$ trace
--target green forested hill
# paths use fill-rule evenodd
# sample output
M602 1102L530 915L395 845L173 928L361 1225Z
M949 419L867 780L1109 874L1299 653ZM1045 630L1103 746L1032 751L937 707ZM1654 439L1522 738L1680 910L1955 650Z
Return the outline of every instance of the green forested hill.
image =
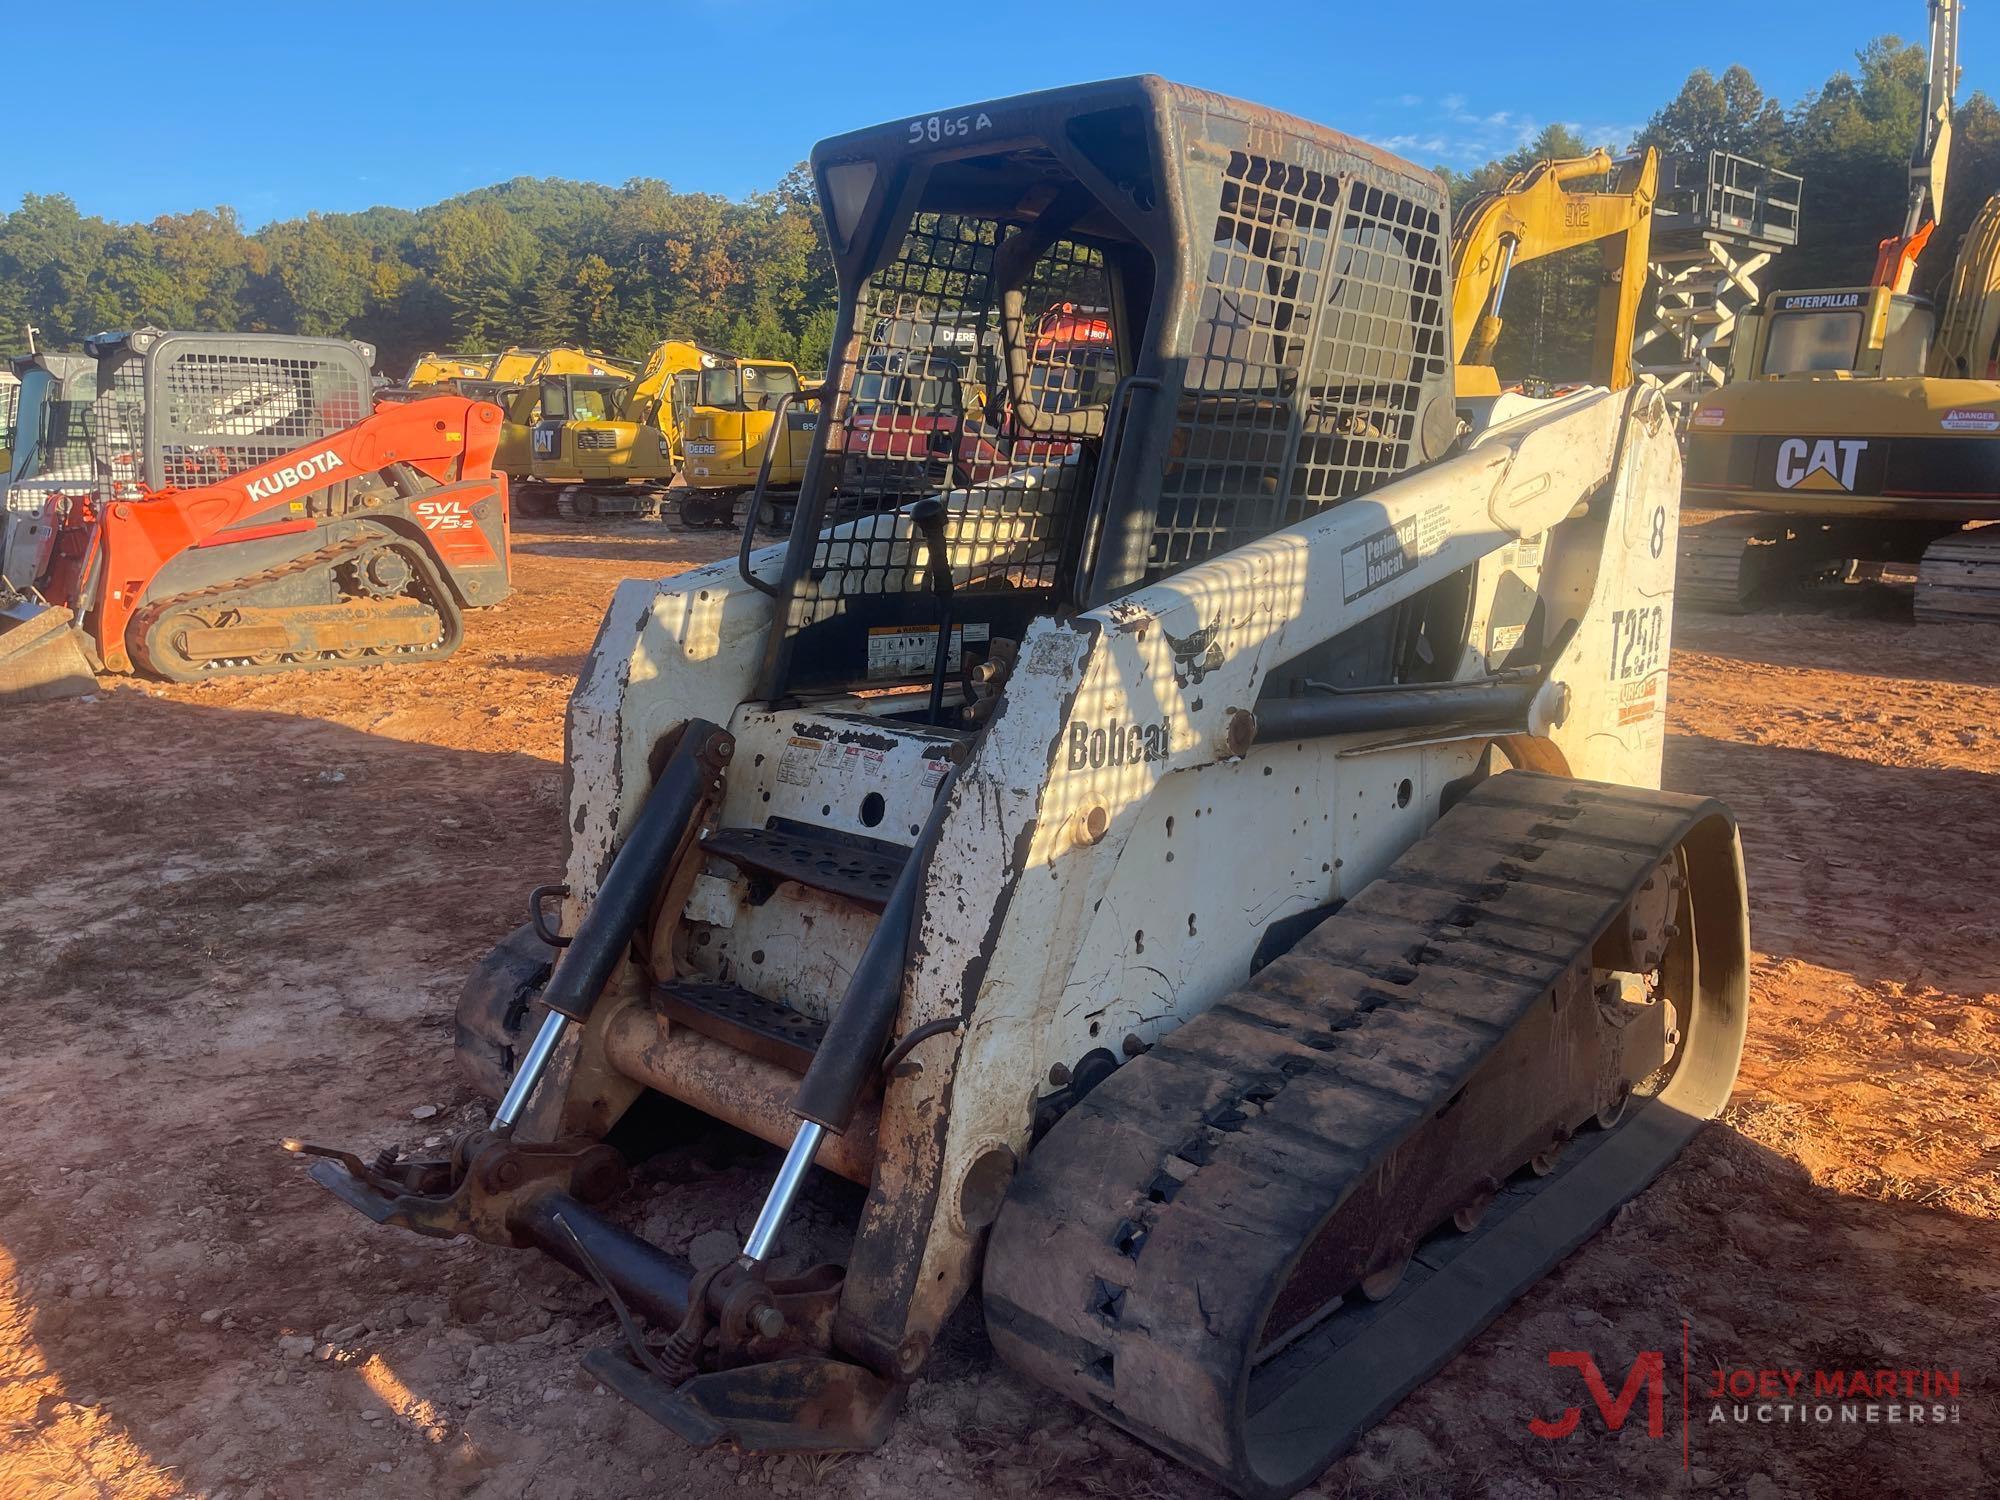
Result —
M281 221L247 234L227 208L164 216L146 223L120 224L81 215L63 195L30 196L0 220L0 347L16 346L24 323L36 326L46 347L70 347L89 332L144 323L195 329L268 330L365 338L380 347L382 369L397 372L416 351L580 342L637 355L671 329L747 354L823 363L831 329L832 277L803 168L771 190L738 203L712 195L677 193L662 182L642 178L617 187L558 179L519 178L415 211L386 208Z

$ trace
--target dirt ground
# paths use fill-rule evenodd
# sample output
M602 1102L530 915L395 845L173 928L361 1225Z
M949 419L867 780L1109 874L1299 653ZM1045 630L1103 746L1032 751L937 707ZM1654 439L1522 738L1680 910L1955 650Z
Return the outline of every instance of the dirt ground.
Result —
M521 918L526 888L559 873L561 718L570 681L616 579L668 573L723 551L714 541L645 525L586 530L548 524L518 538L518 596L475 618L459 657L435 666L170 689L108 679L96 698L0 714L6 861L0 904L7 1040L0 1070L0 1496L632 1496L658 1494L1198 1496L1211 1486L1000 1368L968 1308L880 1453L827 1460L692 1453L578 1372L577 1355L612 1331L594 1293L539 1259L376 1230L318 1192L277 1143L288 1134L353 1146L438 1140L480 1114L450 1063L450 1009L467 966ZM1749 1050L1733 1108L1661 1180L1329 1471L1317 1494L1553 1496L1980 1493L2000 1467L2000 964L2000 627L1912 626L1893 599L1865 596L1831 609L1679 623L1667 784L1726 797L1745 825L1757 957ZM1712 1422L1700 1394L1715 1368L1960 1370L1957 1419L1914 1426ZM686 1183L650 1173L632 1221L677 1253L704 1231L745 1229L771 1165L752 1158ZM1615 1393L1636 1356L1660 1349L1668 1376L1663 1436L1650 1436L1643 1397L1621 1432L1609 1433L1557 1350L1590 1350ZM1571 1437L1545 1441L1526 1425L1576 1405L1584 1418ZM837 1189L814 1189L801 1236L846 1210ZM1683 1327L1694 1391L1683 1458Z

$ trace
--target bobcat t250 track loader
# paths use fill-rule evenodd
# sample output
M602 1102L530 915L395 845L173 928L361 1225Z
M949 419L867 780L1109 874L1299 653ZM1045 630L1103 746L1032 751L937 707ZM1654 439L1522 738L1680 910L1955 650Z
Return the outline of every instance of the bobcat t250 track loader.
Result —
M974 1295L1007 1362L1248 1496L1296 1490L1660 1171L1728 1096L1746 1023L1746 906L1734 821L1715 801L1658 791L1680 463L1665 405L1647 386L1538 403L1504 396L1462 423L1452 386L1447 198L1437 178L1330 130L1147 77L982 103L828 140L812 158L842 291L827 403L789 541L664 582L621 584L570 703L567 889L547 909L474 977L459 1016L461 1060L500 1101L492 1123L437 1161L309 1148L319 1182L378 1223L548 1252L603 1289L625 1336L585 1359L596 1377L690 1441L797 1450L877 1445L947 1316ZM827 459L877 331L919 322L1002 352L989 400L1023 459L964 476L947 432L932 495ZM617 1222L626 1158L604 1138L649 1089L787 1149L740 1257L697 1275ZM845 1264L780 1277L771 1256L803 1179L817 1170L867 1186ZM1118 378L1092 399L1050 400L1032 329L1063 303L1103 319Z

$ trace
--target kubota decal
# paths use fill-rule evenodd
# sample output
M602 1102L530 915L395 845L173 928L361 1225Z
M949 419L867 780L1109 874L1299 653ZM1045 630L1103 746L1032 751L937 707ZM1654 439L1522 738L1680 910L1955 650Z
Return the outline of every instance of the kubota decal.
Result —
M437 531L451 531L475 528L476 523L461 501L453 500L416 501L413 510L426 530Z
M265 477L249 481L246 486L247 492L254 501L272 499L299 484L345 466L337 451L328 450L286 465Z

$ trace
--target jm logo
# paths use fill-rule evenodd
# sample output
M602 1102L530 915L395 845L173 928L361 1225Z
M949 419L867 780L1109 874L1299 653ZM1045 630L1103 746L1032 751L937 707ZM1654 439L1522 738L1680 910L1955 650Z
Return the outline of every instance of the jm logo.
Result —
M1866 439L1821 439L1810 441L1800 438L1789 438L1780 443L1776 464L1776 483L1783 489L1836 489L1849 492L1854 490L1859 457L1868 446Z
M1593 1356L1589 1352L1556 1350L1547 1355L1550 1366L1577 1369L1607 1431L1621 1431L1641 1391L1647 1395L1647 1434L1655 1439L1664 1436L1665 1363L1663 1350L1640 1351L1627 1375L1620 1393L1614 1398ZM1565 1438L1575 1431L1581 1418L1581 1408L1570 1405L1557 1419L1532 1418L1527 1425L1536 1436L1551 1440Z

